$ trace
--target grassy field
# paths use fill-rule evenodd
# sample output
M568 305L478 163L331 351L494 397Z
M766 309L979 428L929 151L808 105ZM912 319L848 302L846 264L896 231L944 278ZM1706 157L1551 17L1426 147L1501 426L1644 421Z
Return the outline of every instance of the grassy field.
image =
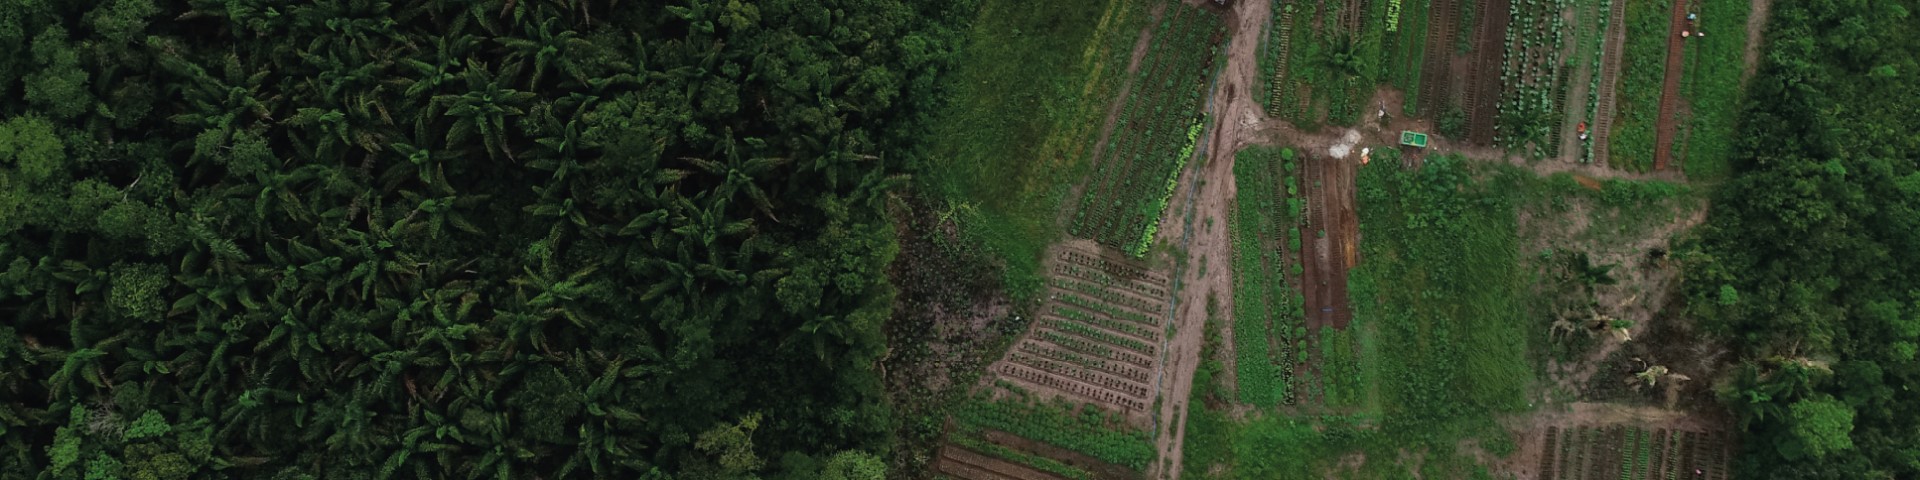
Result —
M1058 214L1072 187L1089 170L1086 160L1112 98L1121 89L1132 45L1147 20L1146 0L1102 0L1105 9L1074 3L984 0L959 68L949 74L943 116L930 138L926 157L916 161L921 189L939 196L964 234L1007 262L1007 281L1015 296L1030 297L1043 289L1038 267L1046 247L1062 235ZM1032 65L1063 66L1042 69Z
M1688 99L1691 110L1688 131L1684 132L1685 172L1692 179L1721 179L1731 174L1729 162L1733 153L1737 119L1742 97L1741 78L1744 66L1744 50L1748 40L1744 34L1751 7L1749 0L1705 0L1700 12L1701 30L1709 35L1689 43L1682 92Z
M1670 27L1672 0L1626 0L1626 36L1616 102L1616 116L1612 127L1609 164L1615 168L1642 172L1650 170L1653 164L1656 135L1655 131L1665 67L1666 51Z

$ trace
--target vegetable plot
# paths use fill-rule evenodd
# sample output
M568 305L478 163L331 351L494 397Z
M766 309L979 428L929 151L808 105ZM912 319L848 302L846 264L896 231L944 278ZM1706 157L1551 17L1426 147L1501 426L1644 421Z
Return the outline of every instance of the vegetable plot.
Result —
M1201 110L1208 76L1220 50L1219 40L1224 37L1224 25L1215 14L1182 4L1173 4L1153 31L1151 46L1142 63L1107 144L1102 149L1071 225L1071 233L1129 253L1136 257L1143 256L1152 241L1181 169L1193 152L1203 124Z
M1290 405L1297 402L1296 372L1304 360L1301 350L1306 331L1300 295L1287 285L1287 264L1292 257L1281 247L1299 239L1289 239L1289 235L1298 235L1297 222L1301 205L1287 190L1296 159L1293 150L1254 147L1239 152L1233 169L1238 193L1228 225L1233 234L1234 314L1232 333L1239 402L1266 407L1284 403Z
M994 370L1006 382L1047 389L1100 404L1125 414L1143 413L1152 402L1151 380L1163 338L1169 290L1168 278L1128 261L1108 258L1094 252L1066 249L1055 255L1048 293L1049 301L1033 323L1031 333L1017 343Z
M1544 438L1539 479L1545 480L1667 480L1690 479L1724 480L1729 474L1729 445L1725 433L1658 429L1654 430L1624 426L1598 427L1582 426L1566 428L1549 427Z

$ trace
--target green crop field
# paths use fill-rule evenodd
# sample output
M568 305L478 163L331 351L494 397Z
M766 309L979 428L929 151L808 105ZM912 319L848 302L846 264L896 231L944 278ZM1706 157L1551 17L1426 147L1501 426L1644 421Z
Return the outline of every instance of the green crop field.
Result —
M1152 242L1171 197L1180 172L1193 153L1203 124L1202 109L1219 45L1212 42L1224 31L1224 25L1214 13L1173 3L1153 27L1149 49L1131 83L1112 134L1102 147L1070 225L1070 233L1142 257Z
M1297 261L1299 248L1285 248L1296 234L1301 199L1290 186L1298 159L1293 149L1251 148L1238 152L1233 171L1238 194L1229 223L1233 238L1234 301L1233 330L1238 401L1261 406L1296 403L1295 371L1305 340L1303 305L1295 288L1289 285L1287 267Z

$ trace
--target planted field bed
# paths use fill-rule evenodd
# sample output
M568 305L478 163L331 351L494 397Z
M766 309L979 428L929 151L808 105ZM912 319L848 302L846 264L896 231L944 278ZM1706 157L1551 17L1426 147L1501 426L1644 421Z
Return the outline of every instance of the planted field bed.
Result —
M1233 244L1234 315L1232 333L1238 401L1259 406L1292 405L1298 401L1297 374L1306 362L1303 297L1289 286L1288 278L1298 278L1299 268L1288 253L1299 251L1301 241L1297 219L1303 206L1297 182L1298 158L1293 150L1253 147L1237 153L1233 170L1237 194L1229 221Z
M1624 426L1601 426L1548 427L1544 436L1538 473L1538 480L1679 480L1694 479L1723 480L1729 477L1731 445L1724 433Z
M1673 0L1617 0L1625 3L1625 36L1611 128L1607 161L1610 166L1625 170L1645 172L1652 169L1656 148L1664 148L1656 144L1656 128L1658 121L1660 97L1664 83L1669 37L1679 34L1672 31ZM1728 31L1725 35L1738 35Z
M953 413L954 428L949 437L956 444L974 451L998 455L1067 477L1075 476L1070 471L1050 465L1033 452L1018 453L1023 450L1054 449L1057 453L1045 456L1063 458L1081 456L1120 468L1142 471L1155 456L1151 433L1125 416L1093 404L1076 401L1063 397L1042 395L1012 382L1001 380L963 400ZM984 439L998 435L1034 445L1027 448L997 448Z
M1499 106L1507 86L1502 79L1509 36L1508 31L1513 12L1510 0L1483 0L1471 2L1479 7L1471 13L1478 21L1474 32L1473 55L1468 67L1467 80L1463 87L1463 105L1466 118L1467 140L1473 144L1488 145L1496 143L1500 115Z
M1169 285L1167 276L1150 272L1132 261L1107 257L1098 253L1071 249L1060 249L1053 260L1048 281L1048 303L1042 307L1027 336L1019 341L993 369L1002 379L1053 391L1103 405L1127 415L1146 411L1153 398L1151 383L1165 331Z
M1568 49L1573 30L1567 25L1566 18L1573 4L1568 0L1528 0L1508 4L1508 26L1505 34L1501 81L1506 88L1502 94L1499 109L1500 120L1496 127L1496 143L1508 148L1518 149L1530 147L1535 157L1557 156L1561 147L1559 127L1564 119L1564 109L1569 102L1571 65L1563 61L1563 55Z
M1203 123L1201 111L1204 93L1226 29L1216 13L1178 3L1170 5L1154 27L1149 48L1127 94L1107 144L1103 147L1071 225L1071 233L1129 253L1136 257L1144 255L1158 229L1158 224L1173 192L1179 172L1192 155Z
M1275 73L1276 79L1270 87L1268 114L1308 129L1315 128L1323 122L1338 125L1352 125L1358 122L1377 81L1382 80L1383 37L1388 26L1388 10L1395 7L1390 0L1330 0L1323 2L1288 2L1278 6L1276 35L1285 35L1285 58L1277 62L1284 66Z
M1057 473L999 456L985 454L950 444L941 450L937 471L955 478L969 480L1087 480L1092 477L1083 470L1078 470L1042 457L1031 457L1033 462L1059 466L1066 471ZM1017 452L1010 452L1006 456L1027 457Z

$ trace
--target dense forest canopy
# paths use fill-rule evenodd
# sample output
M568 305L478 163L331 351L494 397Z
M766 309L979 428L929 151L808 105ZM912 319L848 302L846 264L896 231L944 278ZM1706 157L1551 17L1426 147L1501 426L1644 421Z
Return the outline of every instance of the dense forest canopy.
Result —
M894 292L883 272L897 248L884 208L951 50L964 1L848 0L442 0L406 2L363 0L0 0L0 121L0 379L0 478L750 478L880 478L879 453L893 424L874 369Z
M1912 19L1920 1L1776 1L1767 37L1765 65L1751 82L1739 175L1719 192L1707 230L1691 255L1689 307L1734 343L1743 360L1721 393L1748 433L1741 463L1746 478L1920 478L1920 417L1909 390L1920 384L1920 275L1920 157L1920 82L1920 38Z

